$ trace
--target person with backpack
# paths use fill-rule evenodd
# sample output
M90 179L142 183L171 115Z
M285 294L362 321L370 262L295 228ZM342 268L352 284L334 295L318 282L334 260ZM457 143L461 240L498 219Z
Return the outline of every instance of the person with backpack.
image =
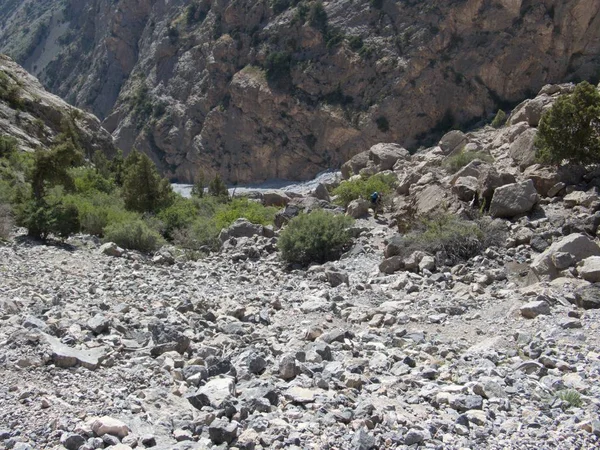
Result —
M372 208L374 213L374 218L377 219L379 211L382 201L382 197L381 193L377 192L373 192L370 197L371 201Z

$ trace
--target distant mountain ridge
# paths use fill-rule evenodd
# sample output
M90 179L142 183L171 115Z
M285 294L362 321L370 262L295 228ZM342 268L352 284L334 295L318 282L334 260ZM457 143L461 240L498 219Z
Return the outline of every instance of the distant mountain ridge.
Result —
M85 2L73 0L3 0L0 5L0 51L10 55L41 80L47 88L68 101L97 115L125 152L135 147L150 155L164 174L182 182L192 182L201 168L207 177L217 173L230 182L255 182L271 178L306 179L327 168L336 166L377 142L393 142L416 147L431 132L465 124L494 113L498 107L515 103L537 92L544 84L585 78L597 82L600 64L600 0L550 0L358 1L236 0L232 1L92 0Z

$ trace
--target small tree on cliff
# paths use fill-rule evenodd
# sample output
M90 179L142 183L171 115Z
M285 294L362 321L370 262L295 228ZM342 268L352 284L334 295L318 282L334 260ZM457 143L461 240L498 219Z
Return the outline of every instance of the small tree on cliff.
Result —
M600 162L600 94L594 86L585 81L577 85L572 94L561 96L555 103L550 110L543 114L539 126L536 140L537 156L543 162L554 164L559 164L566 160L573 163L595 163Z

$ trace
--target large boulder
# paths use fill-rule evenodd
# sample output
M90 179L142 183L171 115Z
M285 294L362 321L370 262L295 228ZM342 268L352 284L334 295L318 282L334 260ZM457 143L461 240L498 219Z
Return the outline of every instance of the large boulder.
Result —
M235 221L231 226L226 229L222 230L219 235L220 242L224 242L232 237L236 238L243 237L251 237L256 235L263 236L263 226L258 224L254 224L244 218L240 218Z
M371 147L369 151L369 159L378 167L379 171L391 170L399 159L406 160L410 159L410 153L404 148L397 144L391 143L380 143Z
M362 199L357 199L350 202L348 206L345 214L354 218L360 218L368 215L370 203L369 201Z
M314 194L315 198L329 202L331 201L330 195L328 190L326 186L322 183L319 183L315 189Z
M276 213L274 220L274 223L277 228L281 228L282 226L286 224L293 218L300 214L301 208L297 205L287 205L285 208Z
M600 282L600 256L591 256L581 261L577 268L579 275L585 280L594 283Z
M290 201L290 197L284 192L279 190L271 190L263 192L262 197L262 203L266 206L272 206L283 207L287 205Z
M527 180L519 183L515 183L499 187L494 192L490 206L490 213L491 217L510 218L517 215L529 212L538 201L538 195L532 180Z
M549 195L549 192L560 180L555 168L538 164L534 164L534 165L527 167L524 172L524 178L532 180L536 190L540 195L545 197Z
M479 167L478 188L479 198L487 204L485 205L490 205L494 192L499 187L514 183L516 182L514 175L504 172L500 173L492 166L486 164Z
M572 262L576 263L592 256L600 256L600 248L594 241L584 234L574 233L554 243L546 250L535 258L531 264L531 269L541 278L555 278L558 274L559 268L556 267L556 262L562 258L557 258L557 254L562 253L567 253L573 255Z
M369 151L365 151L358 154L354 156L348 161L341 166L341 170L343 179L347 179L354 175L359 173L361 169L366 168L369 162Z
M205 406L210 406L217 409L222 408L225 402L235 397L235 381L230 377L225 377L221 378L214 378L208 381L205 385L200 387L195 393L188 394L186 398L195 408L200 409Z
M522 170L535 163L536 158L535 139L537 132L535 129L526 129L510 146L509 151L509 155L517 164Z
M554 101L554 98L546 94L542 94L533 99L526 100L520 104L515 108L508 121L512 125L523 121L532 127L537 127L544 111L551 106Z
M467 144L468 140L466 135L462 132L458 130L452 130L444 135L439 142L439 147L443 150L444 155L448 155L452 153L461 149Z
M464 176L466 177L461 177L456 180L452 188L452 190L457 196L460 200L465 201L471 201L476 196L478 189L478 180L473 176Z
M564 203L567 208L572 208L578 206L590 207L592 204L600 202L600 198L595 187L586 192L582 191L575 191L568 194L563 198Z

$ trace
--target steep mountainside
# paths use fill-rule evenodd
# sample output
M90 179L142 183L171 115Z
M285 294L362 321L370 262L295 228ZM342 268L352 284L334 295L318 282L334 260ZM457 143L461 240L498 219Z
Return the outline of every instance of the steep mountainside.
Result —
M32 76L8 57L0 55L0 136L9 136L17 139L19 147L25 151L32 151L38 148L46 148L52 145L60 133L70 133L89 156L97 150L101 150L109 156L116 151L112 136L101 125L100 121L93 115L71 106L57 96L47 92L36 78Z
M396 142L417 147L429 131L446 129L487 116L503 105L517 102L549 82L597 77L600 64L600 0L447 0L417 1L367 0L316 2L292 0L170 0L56 0L0 1L0 50L13 56L54 92L78 106L96 113L124 151L135 147L150 154L165 174L183 181L191 181L201 167L208 176L218 172L230 181L256 181L269 178L304 179L327 167L337 165L377 142Z

